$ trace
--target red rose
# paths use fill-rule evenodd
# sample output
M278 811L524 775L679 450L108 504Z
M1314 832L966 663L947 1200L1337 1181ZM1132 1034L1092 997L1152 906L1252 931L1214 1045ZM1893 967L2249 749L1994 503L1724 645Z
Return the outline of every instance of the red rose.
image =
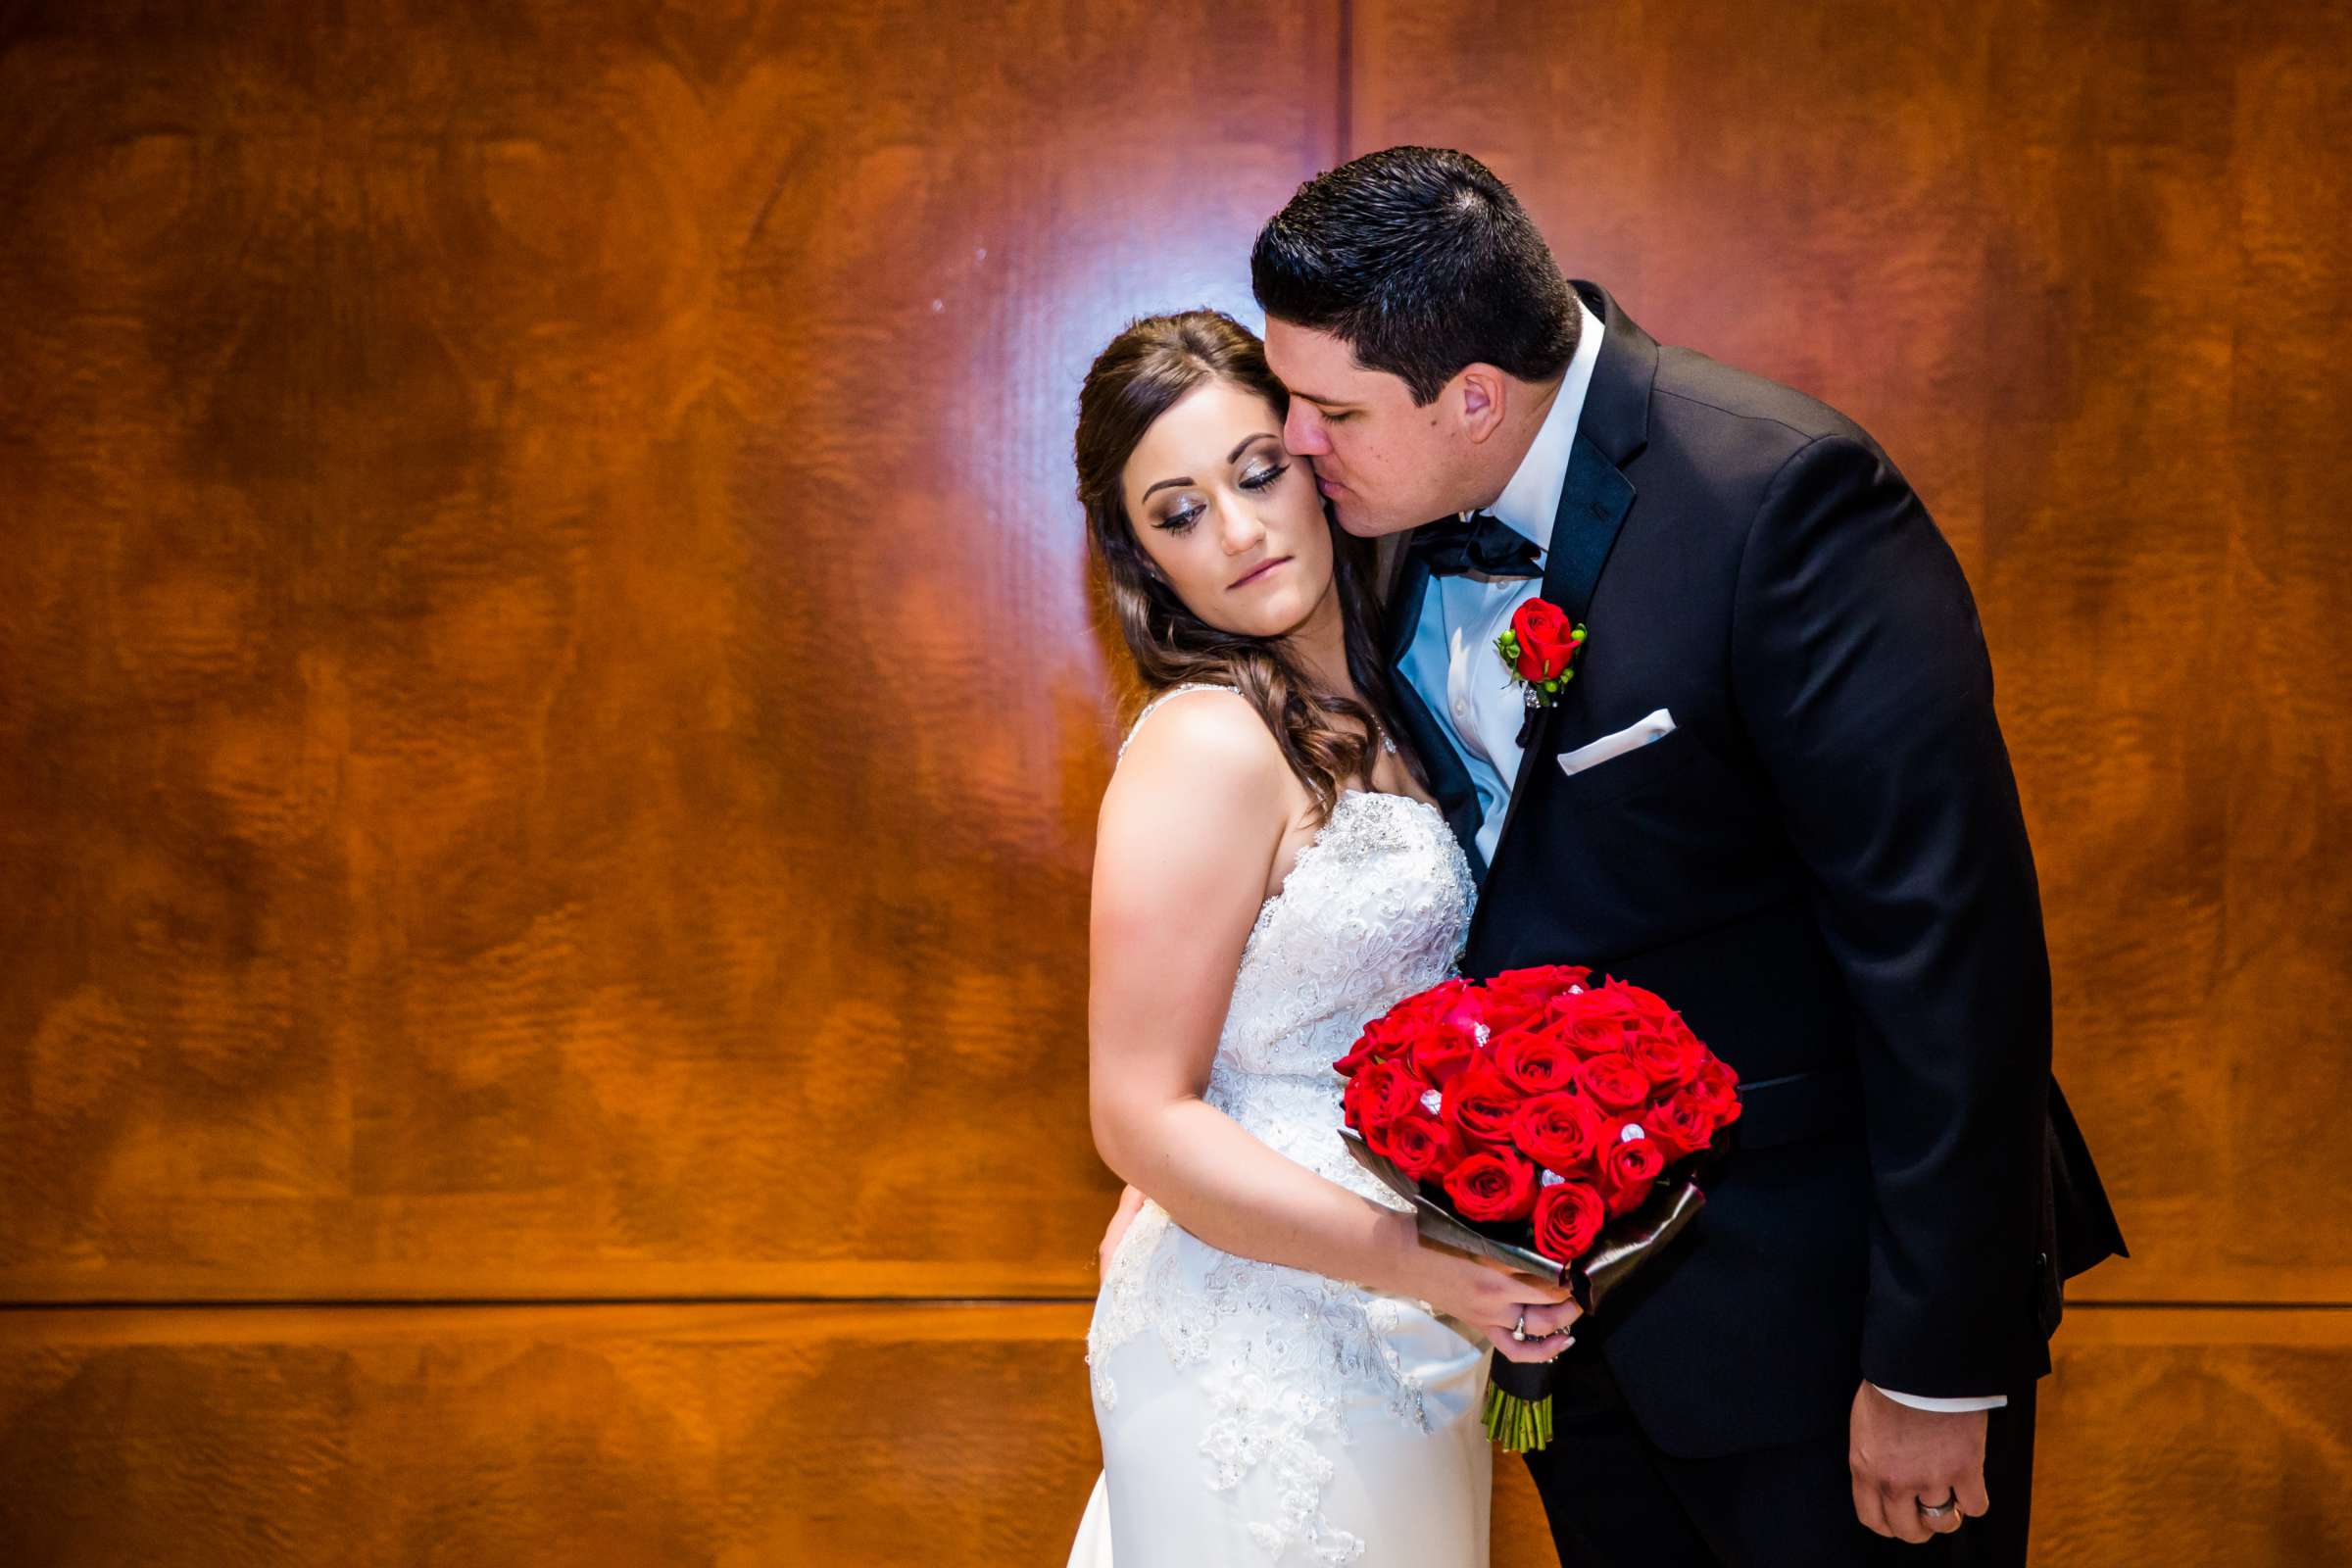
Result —
M1588 1166L1599 1151L1606 1128L1600 1115L1582 1096L1558 1092L1530 1101L1521 1106L1511 1128L1515 1146L1544 1167L1563 1176L1576 1176Z
M1641 1121L1651 1140L1659 1143L1669 1163L1709 1147L1717 1120L1702 1091L1694 1084L1683 1087L1643 1114Z
M1548 1035L1517 1031L1494 1036L1490 1048L1494 1068L1505 1081L1527 1095L1543 1095L1569 1087L1579 1060L1576 1055Z
M1629 1112L1642 1106L1648 1099L1650 1086L1647 1078L1634 1061L1621 1053L1611 1052L1591 1057L1582 1063L1578 1071L1578 1085L1587 1098L1605 1111Z
M1572 985L1583 984L1590 971L1567 965L1543 965L1500 972L1486 983L1484 1017L1494 1032L1536 1027L1546 1017L1553 999Z
M1432 1085L1442 1088L1472 1063L1476 1055L1474 1040L1466 1040L1451 1029L1439 1029L1423 1035L1412 1043L1404 1056L1404 1063L1415 1076Z
M1378 1025L1378 1020L1367 1026L1345 1055L1332 1063L1334 1070L1343 1076L1351 1077L1364 1066L1377 1059L1382 1054L1379 1048Z
M1592 1246L1606 1219L1604 1201L1593 1188L1585 1183L1571 1180L1544 1186L1537 1198L1534 1212L1534 1250L1561 1263L1572 1263Z
M1622 1027L1615 1020L1587 1015L1574 1015L1562 1019L1554 1025L1555 1033L1581 1056L1590 1057L1618 1050L1625 1038Z
M1740 1119L1740 1105L1737 1090L1736 1074L1721 1058L1710 1055L1699 1071L1694 1081L1714 1114L1717 1127L1730 1125Z
M1403 1000L1391 1008L1388 1016L1410 1038L1444 1027L1470 1036L1481 1017L1482 997L1469 982L1454 976Z
M1579 1014L1613 1023L1623 1032L1630 1033L1651 1025L1653 1021L1640 999L1657 1000L1652 995L1610 978L1600 986L1585 993L1579 1006Z
M1466 1145L1501 1149L1510 1147L1512 1125L1521 1097L1487 1061L1477 1061L1456 1076L1442 1093L1442 1117Z
M1604 986L1556 1000L1554 1009L1569 1042L1583 1054L1591 1055L1624 1049L1633 1034L1645 1027L1645 1020L1616 989L1614 982L1604 982Z
M1626 1052L1658 1090L1676 1089L1693 1081L1708 1057L1705 1049L1678 1018L1666 1030L1646 1030L1633 1037Z
M1414 1108L1424 1089L1400 1066L1395 1062L1379 1061L1366 1065L1350 1081L1342 1098L1348 1121L1371 1142L1399 1116Z
M1568 1015L1584 1005L1582 999L1592 989L1590 969L1582 966L1556 965L1549 968L1553 981L1547 1011L1548 1017L1557 1018Z
M1479 1150L1464 1156L1444 1178L1445 1190L1464 1218L1480 1222L1525 1219L1533 1212L1538 1182L1534 1166L1508 1150Z
M1580 646L1573 636L1573 626L1564 611L1539 597L1525 602L1514 612L1510 624L1518 646L1517 672L1525 680L1534 684L1556 678L1567 669Z
M1451 1133L1437 1118L1418 1108L1398 1116L1377 1140L1367 1135L1367 1142L1415 1181L1440 1178L1457 1156L1458 1147Z
M1420 1022L1394 1009L1366 1025L1348 1054L1334 1064L1335 1070L1349 1076L1369 1061L1395 1057L1402 1054L1414 1040L1422 1036L1424 1029Z
M1619 1050L1626 1039L1621 1028L1615 1021L1578 1015L1560 1018L1551 1027L1550 1033L1582 1059Z
M1401 1004L1366 1024L1347 1054L1332 1064L1343 1076L1351 1076L1369 1062L1401 1054L1422 1032L1420 1024L1404 1014L1405 1004Z
M1617 1143L1603 1151L1598 1163L1599 1187L1609 1218L1618 1218L1639 1206L1648 1196L1665 1163L1663 1152L1646 1136Z

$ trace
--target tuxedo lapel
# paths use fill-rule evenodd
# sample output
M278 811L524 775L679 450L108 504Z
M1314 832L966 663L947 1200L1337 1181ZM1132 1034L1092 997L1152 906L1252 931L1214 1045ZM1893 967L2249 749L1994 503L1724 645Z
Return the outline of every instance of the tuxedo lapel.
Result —
M1543 595L1579 622L1587 621L1592 597L1636 493L1623 468L1646 444L1650 398L1656 375L1659 347L1599 286L1581 281L1574 285L1603 324L1601 348L1586 397L1547 552ZM1600 629L1591 629L1596 647Z
M1408 548L1398 571L1396 587L1389 608L1388 662L1398 720L1421 760L1442 813L1463 847L1475 879L1482 883L1488 866L1475 842L1483 819L1474 783L1462 760L1423 697L1407 677L1403 666L1413 644L1432 578L1424 563Z
M1587 622L1592 595L1636 494L1633 485L1587 435L1578 433L1555 516L1543 584L1543 596L1565 611L1572 622Z
M1542 597L1565 611L1573 622L1584 622L1600 574L1635 497L1634 487L1582 432L1575 441L1546 557ZM1551 755L1552 737L1563 711L1579 702L1582 676L1568 684L1554 704L1539 711L1516 772L1495 853L1499 858L1522 801L1541 762ZM1582 667L1594 657L1602 633L1589 626L1588 644L1577 660Z

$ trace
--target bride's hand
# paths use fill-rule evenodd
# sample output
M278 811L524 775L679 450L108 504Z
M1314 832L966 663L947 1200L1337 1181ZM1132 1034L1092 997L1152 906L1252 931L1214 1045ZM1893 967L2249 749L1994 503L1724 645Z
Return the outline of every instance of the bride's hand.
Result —
M1408 1265L1407 1291L1439 1311L1484 1333L1496 1349L1513 1361L1540 1362L1555 1358L1572 1341L1570 1330L1582 1313L1566 1286L1534 1278L1433 1243L1418 1241ZM1514 1340L1512 1332L1524 1313L1525 1341Z
M1141 1192L1130 1184L1123 1187L1119 1202L1099 1246L1098 1256L1099 1275L1106 1272L1109 1261L1145 1200Z

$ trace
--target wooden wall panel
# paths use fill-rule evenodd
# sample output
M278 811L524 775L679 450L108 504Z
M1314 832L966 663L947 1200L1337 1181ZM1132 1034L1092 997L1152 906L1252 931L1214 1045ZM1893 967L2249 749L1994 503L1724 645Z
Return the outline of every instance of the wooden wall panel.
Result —
M620 1568L1059 1563L1100 1463L1079 1356L1085 1307L861 1305L137 1310L0 1313L0 1474L36 1483L0 1488L0 1544L13 1568L111 1568L115 1565L375 1568L378 1564L592 1561ZM2082 1309L2068 1319L2042 1397L2042 1447L2086 1460L2040 1467L2034 1560L2069 1568L2163 1561L2170 1568L2326 1563L2352 1559L2352 1522L2337 1504L2352 1485L2352 1312ZM1494 1562L1547 1568L1555 1561L1522 1466L1498 1461Z
M2057 1064L2116 1197L2135 1257L2076 1282L2079 1298L2352 1301L2352 1128L2334 1110L2352 1085L2340 1022L2352 1009L2352 547L2335 516L2351 450L2352 173L2337 153L2352 128L2352 14L2341 7L2187 8L2014 0L1988 5L1622 8L1430 7L1367 0L1353 8L1352 150L1415 141L1470 149L1515 185L1572 272L1604 281L1652 332L1822 395L1873 429L1910 475L1957 548L1980 601L2040 870L2057 988Z
M0 1295L23 1299L1086 1291L1109 1192L1084 1121L1083 909L1091 822L1114 726L1066 456L1078 375L1127 315L1204 302L1246 307L1249 236L1334 144L1332 6L540 4L11 6L0 24Z
M2352 892L2343 840L2352 564L2333 512L2349 450L2351 23L2341 8L1994 5L1617 8L945 4L73 5L34 0L0 11L0 1562L37 1564L1057 1562L1097 1464L1077 1343L1109 1186L1085 1138L1081 1019L1086 849L1118 676L1093 629L1065 453L1084 360L1131 313L1202 302L1249 309L1245 248L1258 220L1334 155L1410 139L1469 147L1516 182L1573 270L1604 279L1658 332L1816 391L1869 423L1927 494L1978 586L2042 867L2060 988L2059 1058L2140 1252L2076 1295L2200 1305L2075 1308L2045 1388L2037 1559L2062 1565L2344 1560L2352 1312L2210 1304L2352 1301L2352 1138L2341 1127ZM1062 1296L1053 1304L582 1304L587 1298ZM1498 1465L1496 1562L1549 1564L1533 1492ZM359 1298L416 1306L54 1310L25 1302Z
M2230 1568L2259 1563L2290 1568L2352 1561L2352 1522L2341 1503L2352 1492L2352 1310L2083 1308L2070 1314L2059 1335L2053 1375L2041 1384L2034 1560L2061 1567L2160 1562L2190 1568Z
M1086 1310L1070 1306L572 1307L287 1309L0 1313L0 1556L14 1568L372 1567L393 1564L592 1563L619 1568L878 1568L907 1563L1059 1563L1101 1465L1078 1343Z

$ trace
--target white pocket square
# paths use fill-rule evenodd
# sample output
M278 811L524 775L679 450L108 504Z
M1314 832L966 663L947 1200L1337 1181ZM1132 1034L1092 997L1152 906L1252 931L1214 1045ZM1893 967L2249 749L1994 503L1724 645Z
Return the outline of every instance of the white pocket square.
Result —
M1564 772L1570 776L1657 741L1674 731L1676 725L1668 710L1659 709L1628 728L1592 741L1570 752L1558 755L1556 760Z

